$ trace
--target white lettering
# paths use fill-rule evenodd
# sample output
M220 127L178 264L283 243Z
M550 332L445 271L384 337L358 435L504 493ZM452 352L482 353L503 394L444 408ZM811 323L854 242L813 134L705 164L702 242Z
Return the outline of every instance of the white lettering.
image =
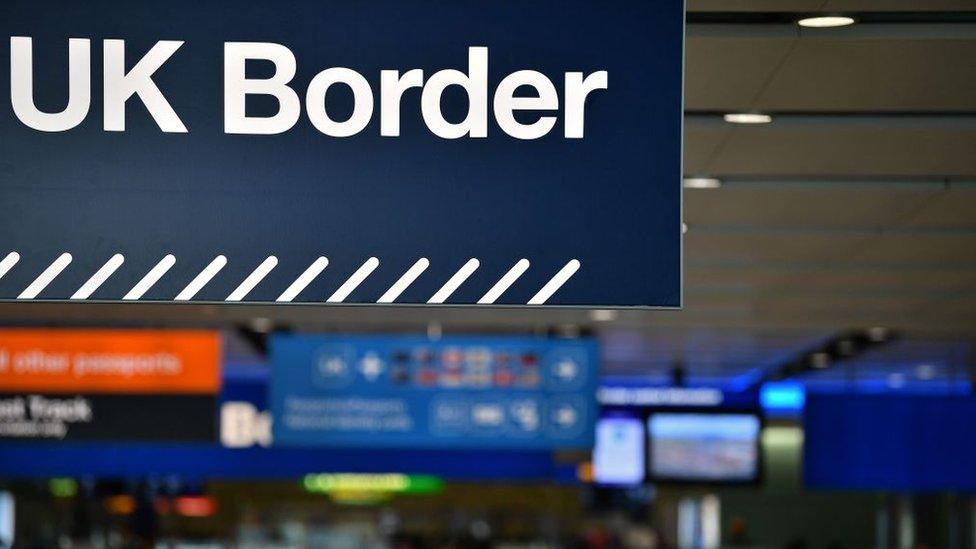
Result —
M159 41L153 47L127 74L125 70L125 42L121 40L105 40L103 53L104 67L104 130L109 131L125 131L125 103L134 94L138 95L161 130L168 133L186 133L187 129L152 79L153 74L181 47L183 41Z
M306 97L306 107L310 121L321 132L332 137L347 137L357 134L367 126L371 118L373 110L373 100L372 91L369 84L361 74L348 68L334 67L321 72L313 78L307 90ZM325 104L326 94L330 86L339 83L344 84L352 90L353 94L354 106L352 114L346 121L338 122L334 120L328 115Z
M595 89L608 89L608 71L599 71L588 75L584 80L582 72L567 72L565 78L565 127L564 134L566 138L584 138L584 113L586 97Z
M470 47L469 52L469 70L468 75L453 69L442 70L433 74L424 87L421 100L422 114L426 124L435 135L447 139L455 139L468 135L475 138L487 138L487 95L488 49L484 47ZM468 114L462 122L456 124L448 122L443 116L441 109L441 98L444 91L450 85L462 86L467 93L469 101Z
M90 41L86 39L69 39L68 56L68 102L64 110L57 113L49 113L38 110L34 102L33 93L33 68L32 39L28 37L11 37L11 102L15 114L24 124L33 129L46 132L61 132L76 127L85 119L90 107L91 92L90 85L91 64Z
M496 90L494 98L494 114L499 125L508 135L520 139L536 139L548 134L556 122L556 116L543 116L531 124L522 124L516 120L513 113L517 110L558 110L559 102L557 91L548 77L536 71L522 70L511 74L503 79ZM514 97L514 93L520 86L531 86L536 92L535 97Z
M300 116L301 106L298 95L287 85L295 75L297 67L296 59L290 50L284 46L272 43L227 42L224 48L224 114L225 132L231 134L276 134L285 132L294 126ZM246 98L249 94L274 96L279 104L279 110L275 115L268 117L248 117L245 112ZM246 60L259 60L272 61L275 66L275 75L268 79L246 79Z
M488 137L488 47L469 47L467 72L449 68L434 72L425 82L423 69L380 70L379 97L375 99L370 81L352 68L328 67L314 76L305 91L305 110L311 124L320 132L331 137L350 137L363 132L372 120L376 101L380 103L380 136L397 138L401 133L401 117L406 91L418 87L420 114L431 133L443 139ZM286 46L268 42L225 42L223 71L224 131L229 134L280 134L294 128L302 114L302 102L292 83L297 73L297 58ZM555 83L545 74L532 70L520 70L503 77L493 92L492 111L499 128L506 134L520 140L535 140L550 134L557 122L561 105L564 111L564 138L581 139L585 134L585 106L591 92L608 89L608 71L565 72L562 99ZM103 42L103 130L123 133L126 129L126 103L137 95L161 130L167 133L187 133L187 128L152 78L185 42L172 40L159 41L127 71L124 40L110 39ZM61 112L42 112L35 103L32 37L10 37L11 104L16 115L27 127L46 132L63 132L82 124L91 107L91 48L89 39L68 39L68 103ZM351 90L354 104L350 116L338 121L325 105L328 92L337 83ZM467 111L459 122L448 121L442 109L443 96L450 86L457 86L468 97ZM247 111L248 96L272 97L278 108L274 115L248 116ZM247 78L248 61L270 62L274 74L265 78ZM517 111L537 111L536 115L524 114L516 118Z
M412 69L400 76L399 72L394 70L381 70L381 136L396 137L400 135L400 108L402 96L407 89L415 87L419 88L423 86L423 71L419 69Z

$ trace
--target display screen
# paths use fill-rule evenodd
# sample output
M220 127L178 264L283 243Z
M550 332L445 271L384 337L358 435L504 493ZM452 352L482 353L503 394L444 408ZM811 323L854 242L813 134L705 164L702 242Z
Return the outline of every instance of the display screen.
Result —
M756 480L759 474L759 439L761 423L757 415L751 414L661 413L653 413L648 420L650 471L651 480L665 481L720 482L746 482Z
M641 420L633 417L604 417L599 420L596 427L595 442L593 457L593 469L594 479L598 484L619 486L640 484L644 480L645 472L644 441L644 432Z

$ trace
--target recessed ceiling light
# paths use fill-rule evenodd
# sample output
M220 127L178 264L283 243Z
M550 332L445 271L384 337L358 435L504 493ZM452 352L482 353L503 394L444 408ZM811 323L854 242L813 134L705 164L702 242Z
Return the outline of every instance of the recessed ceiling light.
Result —
M682 234L686 234L688 231L688 226L686 223L682 223Z
M274 328L274 324L272 320L268 318L264 317L256 317L251 319L251 328L255 333L265 334L270 332Z
M810 355L810 366L815 369L824 369L830 366L830 356L825 352L817 352Z
M888 336L888 329L884 327L872 327L867 329L867 335L870 341L875 343L879 343L885 341Z
M688 177L683 180L684 188L691 189L713 189L721 187L722 181L716 178L708 177Z
M771 122L772 118L770 115L758 113L728 113L723 116L724 120L729 123L740 124L766 124Z
M613 310L605 309L595 309L590 312L590 316L593 321L602 322L609 322L614 320L618 317L617 311Z
M797 21L797 24L802 27L815 28L826 28L847 26L855 23L855 19L848 16L815 16L801 19Z

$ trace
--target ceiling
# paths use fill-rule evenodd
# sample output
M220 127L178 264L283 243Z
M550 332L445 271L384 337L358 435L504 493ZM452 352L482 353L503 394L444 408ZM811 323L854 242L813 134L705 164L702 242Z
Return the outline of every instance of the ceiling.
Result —
M976 63L963 61L976 59L976 20L972 17L976 4L958 1L690 1L686 65L686 174L718 177L726 181L722 189L686 191L686 309L701 325L738 325L823 328L880 325L900 327L911 332L948 332L968 338L976 327L976 127ZM802 29L790 21L808 12L851 12L860 23L839 29ZM722 112L758 111L774 115L772 124L752 126L725 124ZM716 9L731 13L715 18ZM786 16L762 12L796 12Z
M685 174L718 178L722 188L685 191L685 308L681 311L625 311L606 313L566 310L376 308L242 305L234 308L178 304L103 305L11 304L0 307L0 322L17 323L249 324L256 316L301 329L412 331L428 329L432 321L443 331L572 331L590 326L602 336L609 373L664 376L679 359L699 378L749 376L789 359L841 330L883 325L901 333L913 364L938 363L938 373L972 365L970 346L976 335L976 1L961 0L687 0ZM838 12L853 13L859 23L840 29L800 29L793 21L804 14ZM746 126L724 123L722 113L753 111L772 114L772 124ZM871 364L896 364L898 346L890 355L882 355Z

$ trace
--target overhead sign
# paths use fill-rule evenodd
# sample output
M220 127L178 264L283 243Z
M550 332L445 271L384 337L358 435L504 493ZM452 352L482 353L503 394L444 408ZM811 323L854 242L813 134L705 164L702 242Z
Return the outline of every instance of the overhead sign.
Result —
M596 407L595 391L598 369L598 349L592 340L550 340L533 338L475 337L447 337L434 342L421 337L342 336L275 336L271 342L271 397L274 445L321 446L476 448L586 448L592 444Z
M302 0L285 6L272 0L150 3L111 1L63 3L46 0L9 0L0 12L0 299L41 300L483 304L680 307L683 2L555 0L528 3L473 0L446 4L381 0L364 3Z
M213 440L215 396L220 384L220 340L215 332L185 331L10 329L0 331L0 439L55 440Z
M219 333L206 331L177 331L70 329L0 329L0 389L7 391L31 391L51 393L82 392L90 393L215 394L219 387L220 347Z

